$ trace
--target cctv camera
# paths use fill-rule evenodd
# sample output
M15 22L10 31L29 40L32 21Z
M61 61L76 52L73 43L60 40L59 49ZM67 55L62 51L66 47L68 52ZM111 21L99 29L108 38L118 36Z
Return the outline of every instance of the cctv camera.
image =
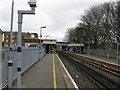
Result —
M30 7L36 7L36 0L29 0L28 5L29 3Z

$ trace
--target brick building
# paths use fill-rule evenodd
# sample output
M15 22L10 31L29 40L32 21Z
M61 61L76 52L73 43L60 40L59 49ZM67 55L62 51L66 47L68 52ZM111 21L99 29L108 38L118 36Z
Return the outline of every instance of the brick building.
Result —
M22 46L28 47L28 46L32 44L32 45L36 45L40 43L40 39L36 38L28 38L30 39L25 38L27 39L22 39Z
M3 33L1 29L0 30L0 63L2 59L2 35Z
M39 41L36 42L36 38L37 40L38 38L38 34L36 33L32 33L26 32L28 33L24 32L22 34L22 46L25 46L25 42L26 44L29 40L29 43L35 43L33 42L38 43L39 45ZM4 34L4 47L7 48L5 47L10 47L10 32L5 31ZM18 32L13 32L12 37L12 47L17 47L17 41L18 43L17 37L18 39ZM34 41L34 40L35 40L35 41Z
M0 28L0 51L2 48L2 40L3 34L2 36L3 32Z

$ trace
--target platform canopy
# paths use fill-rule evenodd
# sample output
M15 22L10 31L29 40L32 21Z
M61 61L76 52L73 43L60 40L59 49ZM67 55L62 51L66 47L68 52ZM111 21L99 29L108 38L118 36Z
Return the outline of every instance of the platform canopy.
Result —
M48 39L50 40L46 39L48 40L43 40L43 44L56 44L56 40Z
M74 47L77 46L84 46L84 44L82 43L71 43L67 45L71 47L74 46Z
M0 28L0 32L2 35L3 32Z

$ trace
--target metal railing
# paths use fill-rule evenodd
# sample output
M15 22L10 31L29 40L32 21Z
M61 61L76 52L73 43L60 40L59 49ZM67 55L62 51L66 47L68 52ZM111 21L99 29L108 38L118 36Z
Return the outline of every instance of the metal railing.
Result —
M107 57L108 52L107 49L90 49L90 53L90 55L94 55L99 56ZM112 58L116 59L117 57L117 50L109 50L109 57ZM84 49L84 53L87 54L89 53L89 51L86 49ZM120 54L120 49L119 52Z
M45 48L38 48L30 47L28 48L22 48L22 58L21 62L22 70L22 74L24 72L29 68L35 63L42 58L45 54ZM9 49L3 49L2 54L2 86L5 87L3 86L7 85L8 75L7 77L8 73L8 61L10 56L10 52ZM12 54L13 65L12 72L13 73L12 78L13 80L16 79L17 67L17 60L18 54L17 53L17 49L13 49Z

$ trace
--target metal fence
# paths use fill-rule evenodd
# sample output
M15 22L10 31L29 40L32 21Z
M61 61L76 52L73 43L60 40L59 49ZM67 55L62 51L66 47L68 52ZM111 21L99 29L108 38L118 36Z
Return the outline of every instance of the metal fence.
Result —
M107 57L107 49L90 49L88 52L88 49L84 49L84 53L86 54L90 53L92 55L100 56ZM117 56L117 50L109 50L109 57L111 58L115 58L116 60ZM120 54L120 49L119 52Z
M45 48L35 48L31 47L33 48L22 48L22 55L21 60L22 74L24 72L35 63L45 55ZM7 83L8 77L7 79L8 75L7 77L8 73L8 65L7 65L10 55L10 51L8 49L4 49L2 52L2 86L5 86ZM12 53L13 67L12 74L13 72L13 78L12 76L13 80L16 78L17 68L17 56L18 58L17 50L15 49L13 49Z

